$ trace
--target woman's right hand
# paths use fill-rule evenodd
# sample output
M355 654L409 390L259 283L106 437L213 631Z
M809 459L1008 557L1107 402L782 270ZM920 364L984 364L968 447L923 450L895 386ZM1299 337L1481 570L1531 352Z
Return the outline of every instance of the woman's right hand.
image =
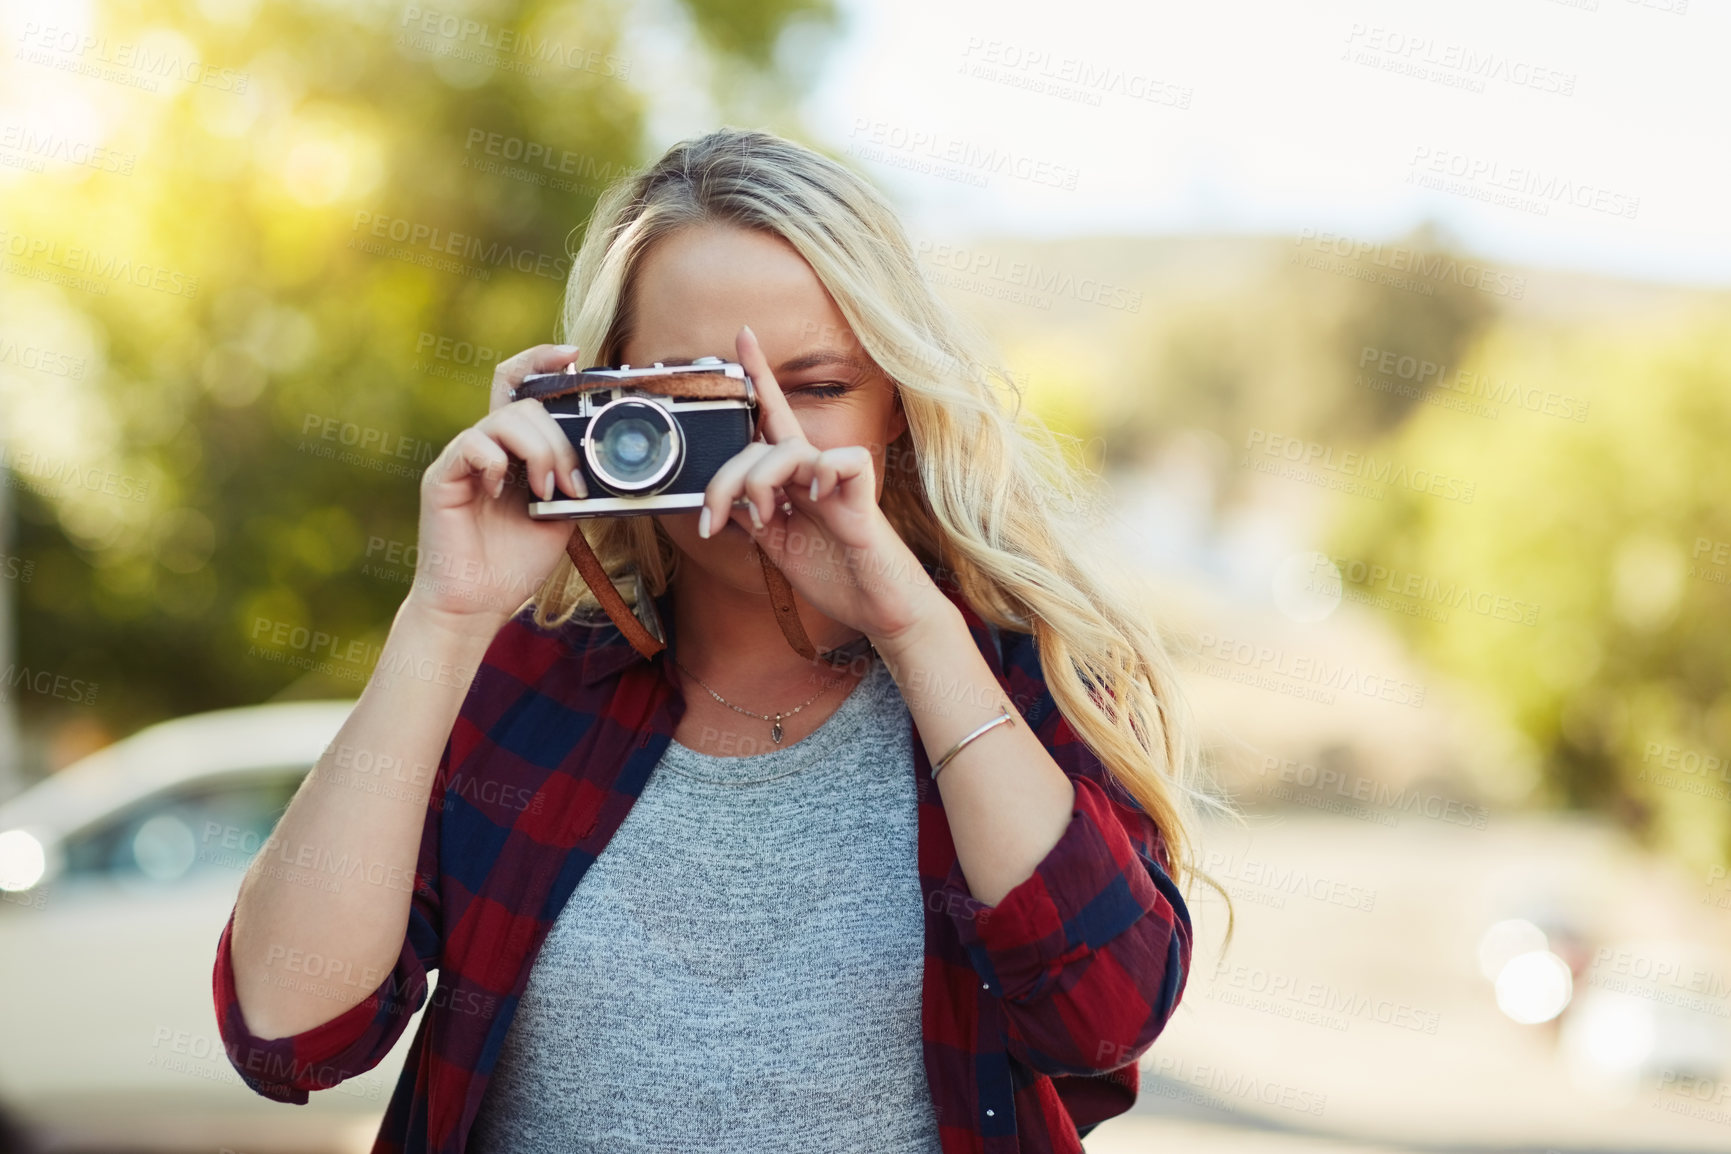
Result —
M422 475L416 575L408 601L442 619L498 629L516 612L552 570L576 526L569 520L536 521L528 516L528 500L586 496L574 446L538 399L509 400L509 393L527 374L560 370L576 359L581 351L572 346L540 345L516 354L497 365L492 383L489 414L454 437ZM507 476L509 471L527 479L534 496Z

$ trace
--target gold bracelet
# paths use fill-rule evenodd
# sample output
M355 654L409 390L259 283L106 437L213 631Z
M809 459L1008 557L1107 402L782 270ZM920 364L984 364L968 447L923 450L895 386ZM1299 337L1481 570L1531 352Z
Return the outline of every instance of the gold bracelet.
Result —
M951 759L955 757L960 750L993 727L1006 723L1014 724L1014 719L1007 707L1001 705L1002 714L988 721L960 740L933 765L930 772L931 779L935 781L939 773Z

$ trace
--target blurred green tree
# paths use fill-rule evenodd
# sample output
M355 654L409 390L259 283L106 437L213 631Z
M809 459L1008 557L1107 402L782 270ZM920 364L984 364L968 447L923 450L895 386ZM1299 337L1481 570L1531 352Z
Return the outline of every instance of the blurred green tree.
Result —
M0 340L32 340L82 366L75 376L0 364L0 429L18 521L11 552L31 563L31 580L18 583L18 663L99 686L94 708L116 734L166 716L290 695L351 695L360 691L412 572L419 476L442 444L485 412L492 364L520 348L549 339L572 252L600 190L661 151L647 140L648 88L684 74L648 53L668 38L631 35L640 14L609 2L283 3L109 0L77 37L33 25L9 67L18 85L68 83L83 114L61 137L102 143L117 165L51 163L0 186L0 224L11 258L0 278ZM773 70L777 38L796 20L806 45L836 17L830 0L682 0L681 11L711 59L717 109L731 108L729 77L760 74L764 91L789 90ZM62 695L19 692L13 699L35 729L90 709Z
M1473 502L1443 500L1392 486L1384 502L1343 502L1333 547L1341 557L1373 558L1389 570L1476 591L1444 620L1394 614L1421 654L1518 726L1544 758L1534 801L1611 813L1652 844L1663 844L1700 866L1731 860L1731 611L1731 509L1722 498L1731 482L1731 305L1721 295L1697 313L1664 322L1591 326L1534 319L1495 325L1459 365L1455 387L1491 411L1428 406L1396 434L1390 448L1398 458L1436 462L1476 482ZM1500 611L1498 598L1524 605L1521 614Z
M1238 445L1252 426L1350 449L1374 443L1400 425L1425 400L1435 381L1418 381L1410 391L1372 388L1364 369L1367 350L1390 351L1419 363L1454 364L1496 314L1495 297L1456 276L1415 277L1410 288L1389 287L1389 267L1465 261L1433 225L1425 224L1403 237L1361 252L1314 237L1279 243L1262 282L1215 297L1202 296L1151 323L1147 345L1140 355L1150 384L1135 415L1106 433L1114 456L1160 439L1171 429L1207 429Z

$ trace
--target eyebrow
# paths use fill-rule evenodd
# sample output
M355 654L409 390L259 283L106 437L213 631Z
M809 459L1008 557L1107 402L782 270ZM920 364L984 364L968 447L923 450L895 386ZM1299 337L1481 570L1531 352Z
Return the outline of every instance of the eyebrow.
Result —
M874 367L868 360L837 350L819 349L789 359L773 370L777 376L791 374L826 365L836 365L861 371L869 371ZM661 358L665 364L692 363L702 353L673 358Z
M774 370L779 375L790 374L825 365L837 365L863 371L869 370L872 366L862 358L835 350L820 349L788 360Z

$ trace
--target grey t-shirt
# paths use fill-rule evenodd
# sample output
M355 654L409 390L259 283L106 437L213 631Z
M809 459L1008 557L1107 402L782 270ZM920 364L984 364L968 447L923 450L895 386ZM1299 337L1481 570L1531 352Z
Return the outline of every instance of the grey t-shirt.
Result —
M524 1151L596 1152L660 1151L936 1154L940 1149L922 1052L923 909L916 854L917 812L910 717L898 688L880 659L818 731L786 748L768 747L769 723L741 716L739 729L760 735L770 753L713 758L672 742L626 819L562 909L536 961L471 1134L471 1149L484 1154Z

